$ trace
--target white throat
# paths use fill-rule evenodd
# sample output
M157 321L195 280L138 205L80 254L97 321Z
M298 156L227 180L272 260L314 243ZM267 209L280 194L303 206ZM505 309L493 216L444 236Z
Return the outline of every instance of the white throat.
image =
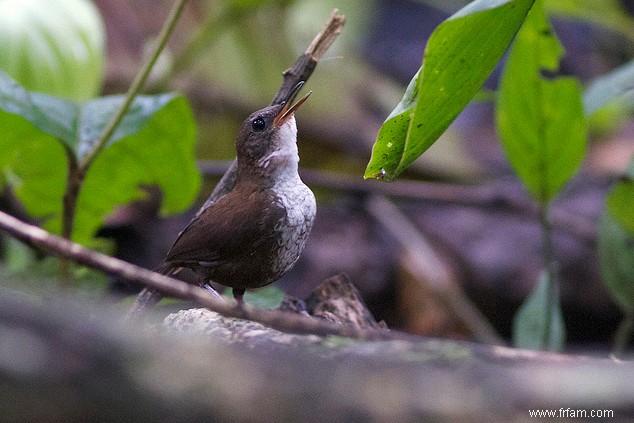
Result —
M299 158L297 146L297 129L294 115L277 131L276 136L272 141L273 145L276 147L274 151L258 160L258 166L264 169L268 169L272 166L275 166L275 174L282 179L288 179L298 177L298 168Z

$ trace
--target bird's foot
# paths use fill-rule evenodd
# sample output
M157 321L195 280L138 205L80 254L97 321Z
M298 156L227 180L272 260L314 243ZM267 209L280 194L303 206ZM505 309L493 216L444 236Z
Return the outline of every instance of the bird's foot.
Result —
M233 294L234 298L239 306L241 307L244 305L244 301L243 297L245 292L245 289L233 288Z

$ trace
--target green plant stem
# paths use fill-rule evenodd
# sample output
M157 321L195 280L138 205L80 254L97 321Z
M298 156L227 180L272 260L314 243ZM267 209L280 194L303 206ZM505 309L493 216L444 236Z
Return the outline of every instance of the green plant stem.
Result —
M97 147L89 154L82 159L79 167L83 169L87 169L95 158L105 146L121 122L128 111L135 97L143 86L155 63L166 45L169 38L188 0L177 0L158 37L158 41L151 57L134 79L126 95L124 102L97 142Z
M552 314L555 307L556 295L558 291L557 265L555 260L554 247L552 235L552 226L548 218L548 204L543 202L540 206L540 222L542 237L542 255L543 265L548 275L547 280L547 301L545 309L545 323L543 337L541 341L541 349L546 351L549 347L552 329Z
M63 238L70 240L73 232L74 220L79 192L84 179L85 174L79 168L73 152L68 151L68 167L66 188L63 198L62 223L61 234ZM59 278L62 285L68 284L70 277L70 262L64 258L60 260L59 269Z
M62 237L71 241L74 227L74 220L77 204L77 200L85 179L88 169L94 160L108 142L128 111L135 97L143 86L151 70L167 42L188 0L178 0L172 9L158 37L158 42L150 58L137 75L131 85L126 95L124 102L97 141L97 146L78 163L72 153L69 153L67 182L63 200L62 229ZM59 278L65 285L69 278L69 263L67 259L62 259L59 268Z
M634 309L629 309L631 310L626 311L624 318L620 324L616 334L614 344L613 355L617 357L621 357L624 353L628 345L631 340L634 329Z

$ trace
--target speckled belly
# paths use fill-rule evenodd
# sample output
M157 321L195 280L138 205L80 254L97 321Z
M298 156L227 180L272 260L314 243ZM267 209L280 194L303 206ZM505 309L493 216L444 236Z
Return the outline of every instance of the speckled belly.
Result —
M285 217L278 222L274 229L278 235L275 251L272 252L271 258L272 262L269 280L276 280L293 266L298 259L304 247L311 230L316 214L316 205L315 198L311 190L300 181L300 183L282 184L277 188L277 203L286 210Z

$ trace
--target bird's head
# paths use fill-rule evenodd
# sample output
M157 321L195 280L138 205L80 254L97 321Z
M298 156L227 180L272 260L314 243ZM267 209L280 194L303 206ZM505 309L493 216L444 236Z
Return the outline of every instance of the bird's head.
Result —
M288 166L296 167L299 160L297 152L297 129L294 115L297 110L306 100L311 93L309 93L293 104L291 104L303 84L298 84L291 92L286 100L281 104L269 106L253 113L242 123L236 142L239 169L247 167L258 173L274 173Z

